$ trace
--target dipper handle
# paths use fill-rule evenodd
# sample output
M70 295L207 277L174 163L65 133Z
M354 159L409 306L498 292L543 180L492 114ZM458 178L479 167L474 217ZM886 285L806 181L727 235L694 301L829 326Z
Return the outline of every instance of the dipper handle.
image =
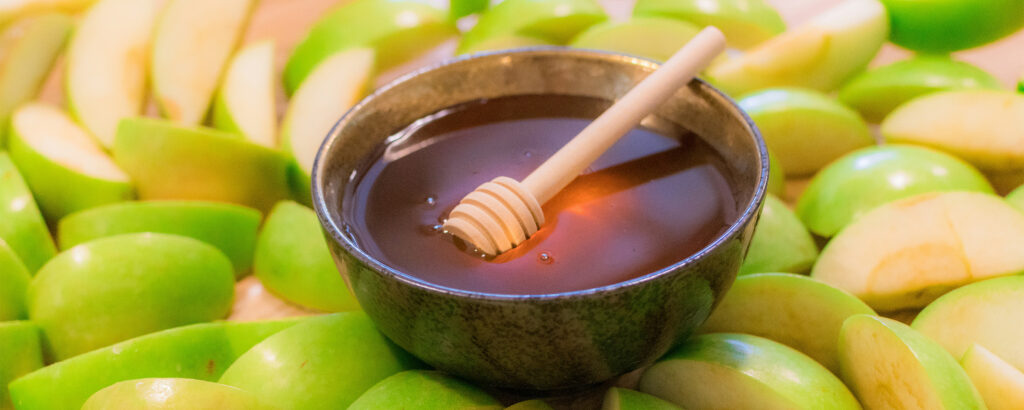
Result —
M625 134L639 124L641 120L652 112L679 89L688 83L705 67L725 49L726 39L720 30L712 26L707 26L659 68L639 83L521 182L523 187L533 195L539 203L543 204L558 193Z
M499 177L482 185L462 199L452 211L443 226L446 231L472 244L483 253L494 255L509 250L534 234L545 221L541 205L553 197L617 141L678 90L692 80L694 76L724 50L726 42L721 30L708 25L659 68L639 83L521 182L507 177Z

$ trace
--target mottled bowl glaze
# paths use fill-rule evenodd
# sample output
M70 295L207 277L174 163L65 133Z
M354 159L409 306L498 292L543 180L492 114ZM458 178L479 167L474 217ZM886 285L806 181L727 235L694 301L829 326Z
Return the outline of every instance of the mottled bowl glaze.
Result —
M565 390L595 384L652 363L671 347L689 336L706 318L734 280L752 233L764 196L768 172L766 145L747 116L726 96L699 79L681 89L654 115L700 135L728 161L738 217L728 230L701 251L659 271L621 283L588 290L542 295L507 295L472 292L437 286L387 266L369 254L346 232L341 203L355 171L384 140L416 120L450 106L481 99L524 94L568 94L614 100L658 66L654 62L616 54L555 48L538 48L460 58L406 75L361 101L338 122L319 151L313 173L313 203L328 238L334 257L361 306L388 338L432 366L485 385L527 391Z

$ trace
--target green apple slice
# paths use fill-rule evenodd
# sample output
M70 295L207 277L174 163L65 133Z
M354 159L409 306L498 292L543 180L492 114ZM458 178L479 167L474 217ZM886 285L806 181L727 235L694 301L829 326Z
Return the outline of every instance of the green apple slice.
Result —
M499 410L504 408L497 400L478 388L457 378L436 371L420 370L410 370L395 374L381 381L369 389L347 408L351 410L396 409L419 410Z
M56 248L47 226L26 183L6 152L0 152L0 221L0 236L17 255L31 274L35 273L44 263L56 254Z
M634 55L659 61L666 61L670 57L698 33L700 28L692 24L674 19L651 17L638 17L624 22L608 22L600 23L590 27L575 37L568 45L572 47L605 50Z
M1015 367L1024 369L1024 352L1020 348L1020 342L1024 336L1024 330L1017 326L1018 320L1024 313L1024 276L1018 275L986 280L957 289L938 299L923 310L914 321L912 325L915 329L935 340L955 357L962 357L973 344L980 344Z
M811 268L818 255L818 250L813 238L794 213L780 200L768 193L745 259L739 270L739 275L767 272L780 272L805 273Z
M999 80L980 68L965 62L954 60L947 56L922 55L871 70L859 75L844 86L839 93L839 98L843 103L856 109L868 120L876 123L880 122L896 107L916 97L933 92L955 89L1002 89Z
M854 294L878 311L886 312L923 307L947 291L969 283L993 277L1014 274L1024 271L1024 215L1000 198L993 195L966 192L924 194L888 203L868 212L845 228L826 245L812 271L813 277Z
M1008 410L1024 408L1024 372L1014 367L980 345L975 344L968 349L961 361L962 366L974 385L979 391L989 410Z
M984 176L972 166L957 158L942 152L918 146L904 145L886 145L864 148L850 153L833 162L816 174L801 196L797 206L797 213L811 231L823 237L831 237L847 225L875 207L891 201L929 192L954 191L969 191L993 194L994 190Z
M385 70L407 61L457 35L458 31L446 12L419 1L409 0L355 0L342 5L319 20L313 27L306 38L296 47L284 70L284 82L286 91L290 94L297 90L302 82L325 60L343 50L354 48L372 48L376 54L376 70Z
M17 165L34 195L44 216L52 220L56 220L72 212L100 205L128 200L134 198L134 190L128 176L121 170L87 133L58 108L40 103L31 103L16 110L12 117L9 149L11 158Z
M1006 196L1007 201L1019 209L1024 213L1024 185L1021 185Z
M0 322L0 410L10 410L14 409L8 390L8 383L43 366L43 361L40 344L40 333L38 327L29 322L21 321L13 322Z
M699 331L703 333L729 332L750 334L767 338L784 344L802 352L838 375L839 363L835 344L843 323L848 317L858 314L874 314L871 308L851 294L805 276L781 273L764 273L739 277L719 305Z
M602 410L682 410L682 408L671 403L651 395L628 389L613 387L605 394L603 403Z
M68 49L65 89L69 109L73 116L105 147L110 147L113 143L119 120L141 114L145 103L147 79L147 61L154 24L162 3L158 0L101 0L84 15L70 42Z
M6 132L10 114L19 106L35 98L63 49L68 36L74 26L74 21L71 17L61 14L51 14L28 18L4 29L0 36L0 127L0 148L5 147L4 136Z
M202 242L182 236L151 233L121 235L100 239L74 247L56 256L39 271L28 288L29 316L44 332L44 347L48 356L59 360L138 336L172 327L224 318L230 312L234 291L234 275L229 260L215 248Z
M200 124L204 119L225 66L245 30L250 15L254 7L255 0L170 0L159 16L153 39L150 67L153 93L156 101L165 117L177 123L188 126Z
M1002 186L996 185L997 190L1009 190L1024 182L1024 122L1018 120L1024 117L1024 95L1008 91L982 90L957 90L930 94L914 99L893 111L881 125L881 131L888 142L905 143L929 146L951 153L971 163L985 173L1016 173L1021 179L1007 181Z
M788 31L757 46L742 56L724 61L709 68L707 74L712 82L731 95L738 95L765 88L784 86L800 86L826 91L831 91L865 68L887 39L889 27L886 9L878 0L847 0L796 28Z
M1010 34L1024 26L1024 3L1016 0L988 0L984 1L966 0L883 0L891 15L891 42L911 50L934 54L942 54L983 45Z
M853 150L874 144L874 139L867 125L856 112L824 94L810 89L792 88L772 88L743 96L738 102L756 124L767 144L785 169L788 175L803 176L812 174L830 162Z
M400 371L421 366L417 360L393 344L378 332L368 317L361 313L340 313L309 319L303 323L268 338L255 346L236 360L220 379L220 383L235 386L254 393L264 402L281 408L324 409L348 408L360 395L379 381Z
M340 274L324 239L321 226L314 212L305 206L289 201L277 204L269 215L259 235L254 260L254 274L267 289L286 300L307 307L330 312L358 310L359 305Z
M95 392L120 381L152 377L176 377L216 381L230 364L253 346L269 336L300 322L294 319L239 323L235 322L204 323L166 330L146 335L87 353L48 366L20 378L10 385L11 396L17 408L49 410L78 409Z
M490 4L490 0L450 0L449 2L450 14L451 18L455 20L473 14L479 13L487 10Z
M768 151L769 165L770 170L767 191L777 197L782 197L785 195L786 181L786 174L783 166L774 153L769 149Z
M540 399L533 399L516 403L504 409L507 410L553 410L553 407L552 407L544 401Z
M635 16L664 16L683 20L702 26L712 25L722 30L726 37L730 46L739 49L748 49L784 32L786 28L784 21L775 9L764 0L638 0L633 11Z
M29 16L52 12L69 13L76 13L91 6L97 0L7 0L0 3L0 26L6 26L15 21Z
M261 403L253 394L237 388L207 381L183 378L151 378L145 379L128 380L116 383L93 394L82 406L82 410L145 409L178 410L200 409L202 408L228 410L268 410L272 408Z
M134 118L121 121L113 150L114 159L137 184L140 199L183 199L227 202L252 207L264 212L268 210L278 201L290 197L288 178L288 160L281 152L252 143L237 135L202 127L182 127L168 121L142 118Z
M868 315L855 315L846 320L840 333L838 348L843 379L866 408L977 409L985 409L980 395L955 359L933 341L907 326L894 320Z
M60 220L58 226L58 242L62 250L99 238L128 233L153 232L180 235L203 241L218 248L231 260L237 277L247 272L252 264L257 232L262 218L260 212L250 208L231 204L200 201L145 201L141 202L125 202L98 207L72 214Z
M25 303L26 290L31 278L30 273L15 253L4 241L0 238L0 322L6 321L27 319L27 311Z
M237 52L230 62L213 107L213 122L216 127L226 131L240 133L252 142L269 147L277 147L276 135L277 119L275 88L274 57L275 48L273 41L265 41L246 46Z
M527 47L546 46L553 45L550 41L534 37L511 34L512 35L497 36L483 40L475 44L460 51L460 54L470 54L488 51L494 51Z
M468 49L475 47L477 43L496 37L510 35L521 35L540 38L555 44L566 44L576 35L592 25L605 21L608 17L596 0L506 0L481 15L476 25L462 36L456 52L461 53Z
M295 160L289 175L294 197L305 203L311 203L310 176L317 151L331 129L344 113L369 91L372 84L374 60L374 52L370 49L361 48L342 51L327 58L313 70L294 94L290 101L283 122L281 134L283 150Z
M638 384L638 390L666 400L684 408L731 409L749 408L770 409L860 409L851 393L836 376L807 356L786 346L767 339L751 335L720 333L703 335L692 338L673 350L644 372Z

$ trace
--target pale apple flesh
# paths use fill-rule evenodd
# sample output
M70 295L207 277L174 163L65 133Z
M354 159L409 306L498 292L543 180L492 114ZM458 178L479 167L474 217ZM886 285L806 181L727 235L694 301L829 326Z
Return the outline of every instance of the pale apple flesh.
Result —
M255 2L251 0L171 0L159 17L154 35L150 68L154 95L159 106L166 118L183 125L198 125L204 120L213 95L226 64L244 31Z
M83 410L142 409L182 410L203 408L227 410L249 410L272 409L262 403L251 393L234 387L207 381L183 378L150 378L144 379L128 380L116 383L93 394L82 407Z
M846 320L842 328L839 339L840 365L843 379L866 408L977 409L985 409L980 395L955 359L933 341L903 324L893 320L869 315L855 315Z
M85 14L78 26L68 48L65 88L69 109L79 122L98 140L106 147L110 147L113 143L119 121L123 118L139 115L143 108L146 92L146 78L147 60L154 23L162 2L158 0L101 0Z
M961 364L974 385L979 391L984 400L989 410L1010 410L1024 408L1024 372L1014 367L980 345L976 344L969 348L961 360Z
M25 19L5 28L0 37L0 127L0 150L5 146L4 136L10 115L17 107L35 98L63 49L69 35L75 25L73 18L62 14L49 14Z
M26 144L44 156L77 172L99 179L122 182L128 182L129 178L82 129L56 107L39 103L24 105L16 111L12 119L12 127L16 133L23 137Z
M275 48L273 42L267 41L245 46L234 56L228 68L219 93L214 105L213 120L217 127L229 131L238 132L255 143L269 147L277 147L276 135L277 119L275 88L274 57Z

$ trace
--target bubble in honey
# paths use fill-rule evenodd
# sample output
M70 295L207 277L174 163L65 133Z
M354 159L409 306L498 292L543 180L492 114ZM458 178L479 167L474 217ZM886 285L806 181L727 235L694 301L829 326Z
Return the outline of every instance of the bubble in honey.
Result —
M554 257L548 252L542 252L538 255L538 259L541 263L546 264L550 264L554 262Z
M423 202L428 208L433 208L437 203L437 197L433 195L428 195L424 197Z

